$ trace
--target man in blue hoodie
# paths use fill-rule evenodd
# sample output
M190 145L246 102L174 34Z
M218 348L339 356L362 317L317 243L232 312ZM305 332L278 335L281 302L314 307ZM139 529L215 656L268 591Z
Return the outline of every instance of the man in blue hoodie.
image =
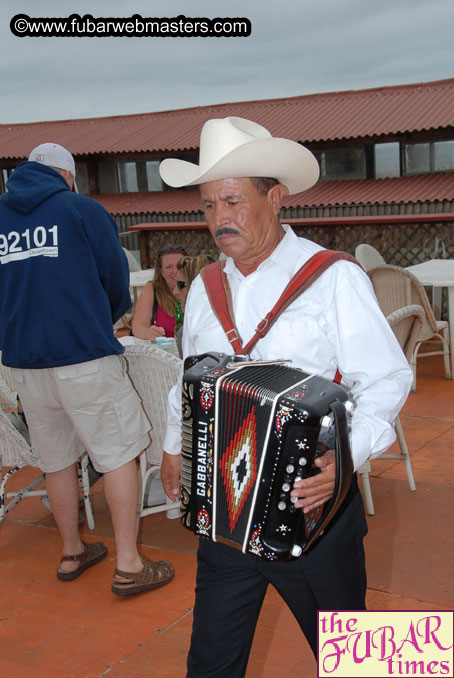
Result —
M26 415L31 437L42 469L46 474L46 487L63 546L63 555L56 575L61 581L73 580L89 567L105 558L108 550L102 542L84 543L80 538L78 526L78 485L75 462L86 448L97 471L104 473L105 492L112 518L117 550L117 565L111 589L117 595L128 595L152 589L170 582L173 576L173 567L165 561L152 562L138 555L136 540L136 511L138 496L138 480L135 458L148 444L149 424L137 395L127 375L121 345L114 337L113 324L129 309L130 303L128 263L119 242L117 224L98 202L75 192L75 166L73 156L59 144L45 143L33 149L28 160L15 168L0 199L0 343L3 364L9 366Z

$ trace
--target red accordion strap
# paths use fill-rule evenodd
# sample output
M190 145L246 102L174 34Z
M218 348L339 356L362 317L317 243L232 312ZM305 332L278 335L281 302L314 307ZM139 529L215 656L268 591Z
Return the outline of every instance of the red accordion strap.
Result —
M268 332L279 316L294 300L320 277L325 270L338 260L346 260L359 265L356 259L347 253L333 250L321 250L312 256L297 272L289 282L276 303L272 309L258 325L254 335L244 348L233 318L233 309L230 288L226 275L223 270L223 262L216 261L202 269L201 273L206 289L208 297L214 312L225 332L236 354L247 354L263 336ZM341 375L337 372L334 380L339 384Z
M223 271L224 262L217 261L204 267L200 273L206 288L207 295L213 310L236 354L243 354L242 342L233 319L233 310L230 287L228 282L227 277Z

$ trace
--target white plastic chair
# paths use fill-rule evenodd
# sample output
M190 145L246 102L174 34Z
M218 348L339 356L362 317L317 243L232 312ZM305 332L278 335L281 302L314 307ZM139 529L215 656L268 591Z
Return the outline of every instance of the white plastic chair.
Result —
M124 247L122 248L126 255L128 262L129 271L134 272L142 270L142 268L140 264L134 255L131 251Z
M114 332L121 330L129 334L131 328L131 324L134 313L137 296L136 294L131 294L131 305L127 312L114 324ZM124 247L122 247L128 261L129 272L131 273L138 272L142 270L141 266L132 252Z
M397 310L389 315L387 319L408 361L413 353L421 328L424 318L424 309L418 305L410 305ZM399 459L404 461L410 490L415 492L416 488L408 448L405 439L399 415L395 419L395 428L400 449L400 453L390 453L386 452L376 458L381 460L386 459ZM358 470L363 485L364 497L368 514L373 516L375 512L370 485L369 473L371 472L371 463L367 460Z
M182 362L180 358L159 348L149 341L147 344L133 345L126 345L123 354L128 364L129 375L143 403L144 409L153 427L151 433L152 441L140 458L140 482L141 486L138 513L142 517L160 512L165 511L168 518L179 518L179 503L174 503L164 494L160 480L160 470L166 426L166 415L168 394L172 386L176 383ZM151 483L156 488L150 495L149 488Z

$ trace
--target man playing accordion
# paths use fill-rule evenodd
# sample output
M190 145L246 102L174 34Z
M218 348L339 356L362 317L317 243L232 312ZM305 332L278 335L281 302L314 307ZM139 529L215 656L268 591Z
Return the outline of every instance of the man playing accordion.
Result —
M281 204L285 195L302 192L316 183L319 173L317 161L305 147L291 140L272 137L266 129L252 121L231 117L206 121L201 132L199 165L176 159L163 160L159 170L164 181L173 187L199 185L207 223L214 241L226 257L224 271L230 288L235 325L244 344L248 342L297 270L323 247L299 236L279 220ZM291 609L315 654L317 639L317 610L365 610L366 576L363 541L367 528L362 500L354 474L347 496L322 537L303 555L283 562L268 562L216 541L200 539L193 629L188 660L188 678L244 678L258 615L269 583L273 585ZM377 303L369 279L359 266L341 259L328 268L315 282L291 303L249 353L251 359L265 360L288 359L293 366L331 380L340 372L344 388L349 391L354 402L350 438L354 469L385 451L395 439L393 423L408 394L412 380L411 370ZM194 280L187 299L183 335L183 356L212 352L235 353L208 299L201 276ZM167 429L161 473L165 493L174 501L179 495L181 436L181 382L170 391ZM329 501L334 489L335 459L331 449L314 461L321 473L295 482L291 491L295 507L307 513Z

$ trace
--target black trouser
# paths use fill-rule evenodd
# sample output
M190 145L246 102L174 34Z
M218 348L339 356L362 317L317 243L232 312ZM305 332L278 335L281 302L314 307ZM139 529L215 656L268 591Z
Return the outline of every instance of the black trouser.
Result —
M296 559L280 563L264 561L225 545L201 539L199 545L196 597L191 645L188 657L188 678L244 678L256 625L268 584L273 585L291 609L315 654L317 641L317 610L365 610L366 577L363 540L367 527L362 500L355 477L349 492L340 510L325 533L309 552Z

